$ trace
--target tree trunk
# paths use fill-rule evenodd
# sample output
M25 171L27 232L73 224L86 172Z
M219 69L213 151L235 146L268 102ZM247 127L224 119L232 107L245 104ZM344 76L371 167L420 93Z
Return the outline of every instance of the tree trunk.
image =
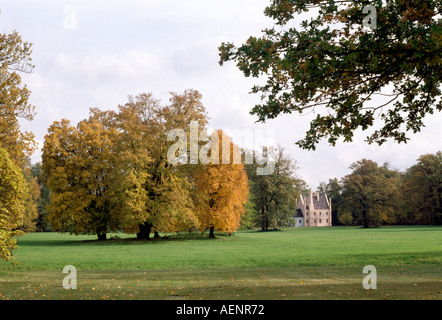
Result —
M98 241L99 240L107 240L107 234L104 232L97 232Z
M142 240L149 240L149 236L151 231L152 226L153 225L147 222L146 222L144 223L139 225L139 233L137 233L137 239Z
M265 210L264 205L261 209L261 231L266 231L265 226Z
M106 240L107 238L107 236L106 227L97 227L96 230L96 235L97 233L98 240Z
M269 223L269 219L267 218L263 218L262 221L261 231L268 231Z
M369 224L368 217L367 213L366 208L363 208L362 214L363 220L363 228L369 228Z
M214 231L214 226L212 226L210 227L209 238L215 238Z
M363 199L361 202L362 206L362 214L363 224L363 228L369 228L369 220L367 212L367 204L366 206L367 201L366 197L364 194Z
M437 189L438 197L438 208L436 217L436 221L435 224L437 225L441 225L442 223L442 191L441 189Z
M160 236L158 232L159 231L154 231L154 237L155 239L159 239L160 237Z

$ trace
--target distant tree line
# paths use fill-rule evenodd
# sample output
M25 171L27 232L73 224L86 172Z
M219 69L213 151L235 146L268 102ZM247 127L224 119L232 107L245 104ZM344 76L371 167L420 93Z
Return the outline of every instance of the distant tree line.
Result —
M387 162L380 166L372 160L363 159L350 165L351 173L340 179L334 178L320 184L316 191L330 196L332 205L332 225L360 225L364 227L378 226L388 224L441 224L442 184L442 153L421 155L415 164L403 172L391 168ZM241 217L237 217L236 224L240 223L242 229L257 229L268 231L293 225L293 216L297 199L308 190L307 183L297 176L296 161L287 156L283 148L277 147L273 156L276 168L270 175L257 175L256 168L261 165L256 162L244 166L250 188L247 199L243 199L244 207ZM41 164L31 166L31 178L36 179L40 192L36 202L38 217L34 222L36 231L52 231L46 206L50 204L50 191L41 177L42 173ZM164 228L164 230L191 230L186 227ZM208 230L212 229L212 235L215 228L208 223ZM210 219L211 215L206 211L205 219ZM218 223L218 230L230 230L224 229ZM151 225L152 232L159 230ZM205 176L210 181L215 177ZM210 184L206 181L206 187Z
M341 179L329 179L328 183L322 182L318 188L319 192L326 193L332 200L332 209L333 225L360 225L364 227L377 226L387 224L423 224L442 225L442 151L432 154L426 154L419 157L414 165L402 172L391 168L387 162L380 166L374 161L363 159L350 165L352 172Z

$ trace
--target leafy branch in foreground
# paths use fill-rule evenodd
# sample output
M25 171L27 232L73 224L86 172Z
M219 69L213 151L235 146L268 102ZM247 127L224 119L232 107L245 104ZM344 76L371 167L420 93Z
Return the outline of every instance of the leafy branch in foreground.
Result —
M252 93L260 93L262 104L256 105L251 111L261 123L285 113L303 113L312 111L316 114L304 138L296 143L302 148L314 150L321 139L327 138L329 143L334 146L340 137L346 142L352 141L356 129L378 128L367 136L367 142L381 145L390 138L400 143L408 141L407 132L419 132L424 125L423 119L426 115L442 110L441 91L442 23L441 16L442 0L390 0L386 5L381 1L352 1L274 0L265 10L265 15L275 20L275 27L263 30L262 37L251 37L242 45L238 47L231 43L222 43L219 48L221 65L233 60L246 77L265 77L265 84L253 86ZM364 28L363 23L368 14L363 10L369 5L376 7L376 28ZM303 12L316 15L302 22L299 28L292 26Z

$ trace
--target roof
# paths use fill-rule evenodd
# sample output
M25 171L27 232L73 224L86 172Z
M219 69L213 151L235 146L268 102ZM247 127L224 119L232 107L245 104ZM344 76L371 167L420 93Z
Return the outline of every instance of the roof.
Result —
M324 210L329 209L329 206L326 198L325 195L321 194L317 197L316 194L313 194L313 201L314 207L315 209ZM304 195L303 198L304 198L304 202L308 205L309 202L308 201L309 196L308 195Z
M294 216L296 218L304 217L302 212L301 209L296 209L296 212Z

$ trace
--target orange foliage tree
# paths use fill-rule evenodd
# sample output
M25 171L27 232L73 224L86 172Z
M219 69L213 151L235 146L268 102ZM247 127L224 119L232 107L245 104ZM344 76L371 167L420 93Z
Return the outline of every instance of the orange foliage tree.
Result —
M214 239L214 231L217 230L230 233L236 231L240 225L241 215L245 213L245 205L247 201L250 188L249 187L248 180L244 166L241 162L235 161L238 148L222 130L218 130L212 135L211 148L208 153L211 160L207 165L203 166L195 176L195 182L201 196L197 210L201 231L210 230L209 237Z

